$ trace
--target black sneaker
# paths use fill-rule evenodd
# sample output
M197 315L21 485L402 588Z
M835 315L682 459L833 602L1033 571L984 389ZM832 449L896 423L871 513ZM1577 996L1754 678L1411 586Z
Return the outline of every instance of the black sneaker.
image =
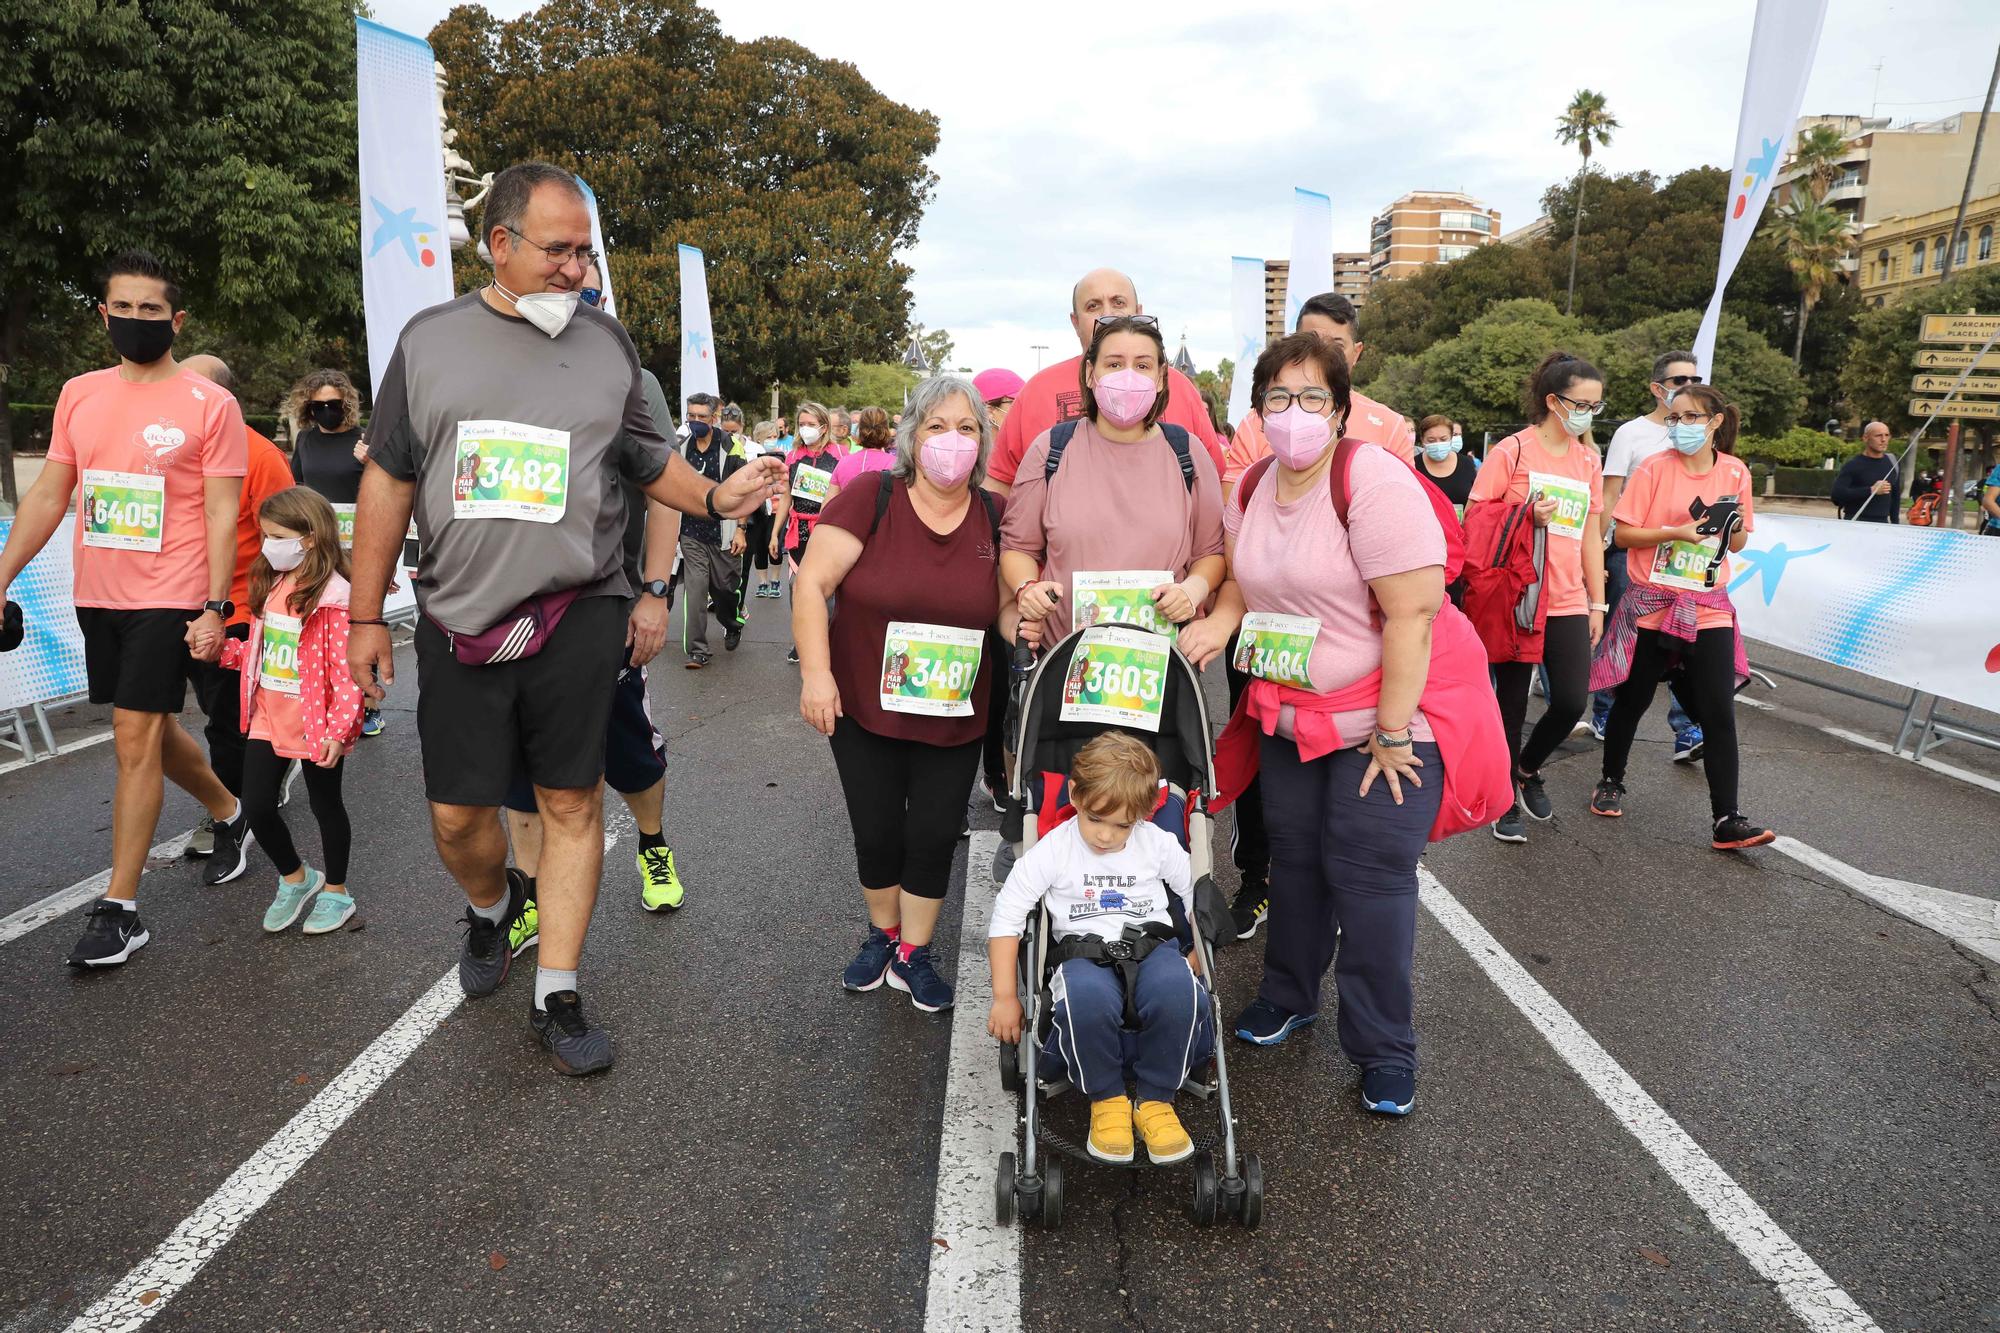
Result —
M1738 850L1770 844L1776 837L1774 832L1754 825L1739 813L1732 813L1716 820L1713 827L1712 847L1718 850Z
M522 912L527 897L525 878L517 869L506 868L507 910L497 925L479 915L468 902L464 915L465 931L458 971L462 989L468 997L478 998L491 994L503 983L509 971L513 952L508 941L512 924Z
M1235 938L1242 940L1252 938L1259 927L1268 917L1269 899L1267 887L1262 883L1245 883L1239 890L1231 904L1230 911L1235 930Z
M1589 806L1593 813L1601 816L1615 818L1623 816L1622 801L1626 790L1623 784L1609 779L1603 779L1597 784Z
M84 931L65 961L69 966L83 968L100 968L120 965L151 939L136 910L128 911L116 901L101 898L88 910Z
M1396 1116L1408 1115L1413 1107L1415 1092L1415 1072L1405 1066L1377 1066L1363 1072L1362 1102L1364 1109L1381 1114Z
M711 660L710 654L698 650L690 653L685 664L687 670L698 670L706 666Z
M1553 817L1553 808L1542 777L1538 773L1521 777L1518 781L1519 807L1529 818L1545 823Z
M786 659L789 664L798 664L799 660L798 651L795 645L789 649Z
M732 652L736 651L740 645L742 637L742 631L740 627L725 629L724 640L725 651Z
M916 946L911 949L907 960L899 955L892 957L886 979L889 987L909 994L913 1005L920 1010L932 1013L951 1008L954 1002L953 988L941 978L935 969L928 946Z
M1006 785L1004 778L989 776L984 779L984 788L991 801L994 812L1004 814L1008 811Z
M1518 808L1511 808L1492 825L1492 836L1497 840L1508 843L1526 843L1527 839L1523 822Z
M615 1046L607 1029L590 1023L583 1013L579 996L573 989L550 993L546 1008L531 1008L530 1021L556 1068L565 1075L581 1077L607 1070L615 1060Z
M249 828L246 815L240 812L234 821L215 823L213 838L213 850L203 871L203 883L214 886L229 882L242 875L247 868L248 851L254 843L254 835Z

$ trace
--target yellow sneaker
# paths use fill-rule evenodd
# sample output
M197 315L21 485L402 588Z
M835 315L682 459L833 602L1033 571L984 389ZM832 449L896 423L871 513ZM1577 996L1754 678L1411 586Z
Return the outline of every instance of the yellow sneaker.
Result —
M1145 1143L1150 1161L1158 1166L1182 1161L1194 1153L1194 1144L1179 1119L1171 1103L1163 1101L1143 1101L1138 1104L1134 1117L1139 1134Z
M1092 1158L1111 1163L1131 1163L1134 1151L1132 1103L1126 1096L1120 1095L1093 1102L1091 1108L1091 1126L1087 1141L1087 1149Z

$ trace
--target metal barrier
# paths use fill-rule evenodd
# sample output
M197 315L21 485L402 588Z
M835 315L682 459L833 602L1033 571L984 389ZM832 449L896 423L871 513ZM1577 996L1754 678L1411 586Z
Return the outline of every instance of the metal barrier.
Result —
M2000 751L2000 735L1970 725L1938 720L1935 715L1942 698L1911 688L1901 698L1892 698L1774 666L1751 662L1752 675L1764 677L1766 684L1775 689L1777 683L1769 678L1776 676L1897 711L1902 715L1892 750L1893 754L1919 760L1952 738ZM1913 728L1918 733L1914 748L1909 745Z

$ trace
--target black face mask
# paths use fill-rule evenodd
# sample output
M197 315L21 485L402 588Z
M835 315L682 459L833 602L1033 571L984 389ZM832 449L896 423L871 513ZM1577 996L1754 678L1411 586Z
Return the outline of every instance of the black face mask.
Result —
M107 315L108 335L116 351L126 360L138 365L149 365L160 360L172 347L176 334L172 319L154 320Z
M332 433L338 431L345 421L346 410L344 402L338 401L316 402L309 405L309 412L313 421L323 432Z

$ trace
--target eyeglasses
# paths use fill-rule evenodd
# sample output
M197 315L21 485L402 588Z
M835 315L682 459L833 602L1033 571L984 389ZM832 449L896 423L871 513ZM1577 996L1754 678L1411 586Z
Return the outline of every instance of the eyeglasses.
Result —
M1595 416L1604 410L1605 404L1602 400L1593 403L1581 401L1557 392L1554 396L1575 410L1588 412Z
M1684 412L1670 411L1665 418L1665 423L1669 425L1686 424L1703 424L1713 418L1713 413L1698 411Z
M1107 324L1117 323L1122 328L1149 328L1157 331L1160 326L1157 317L1145 314L1115 314L1097 316L1093 325L1094 332L1102 332Z
M505 228L519 240L543 252L549 261L560 268L574 261L581 261L585 268L598 261L601 255L596 250L588 247L579 247L560 242L552 246L543 245L527 237L517 229L510 226Z
M1670 389L1679 389L1691 384L1702 384L1704 381L1702 376L1698 374L1692 375L1681 375L1666 377L1656 382Z
M592 287L584 287L579 290L580 297L583 302L593 307L598 307L602 297L602 293L600 289Z
M1309 387L1295 392L1281 388L1274 388L1267 391L1262 402L1263 410L1268 414L1277 414L1286 411L1296 402L1310 412L1321 413L1331 408L1334 398L1330 390L1317 387Z

